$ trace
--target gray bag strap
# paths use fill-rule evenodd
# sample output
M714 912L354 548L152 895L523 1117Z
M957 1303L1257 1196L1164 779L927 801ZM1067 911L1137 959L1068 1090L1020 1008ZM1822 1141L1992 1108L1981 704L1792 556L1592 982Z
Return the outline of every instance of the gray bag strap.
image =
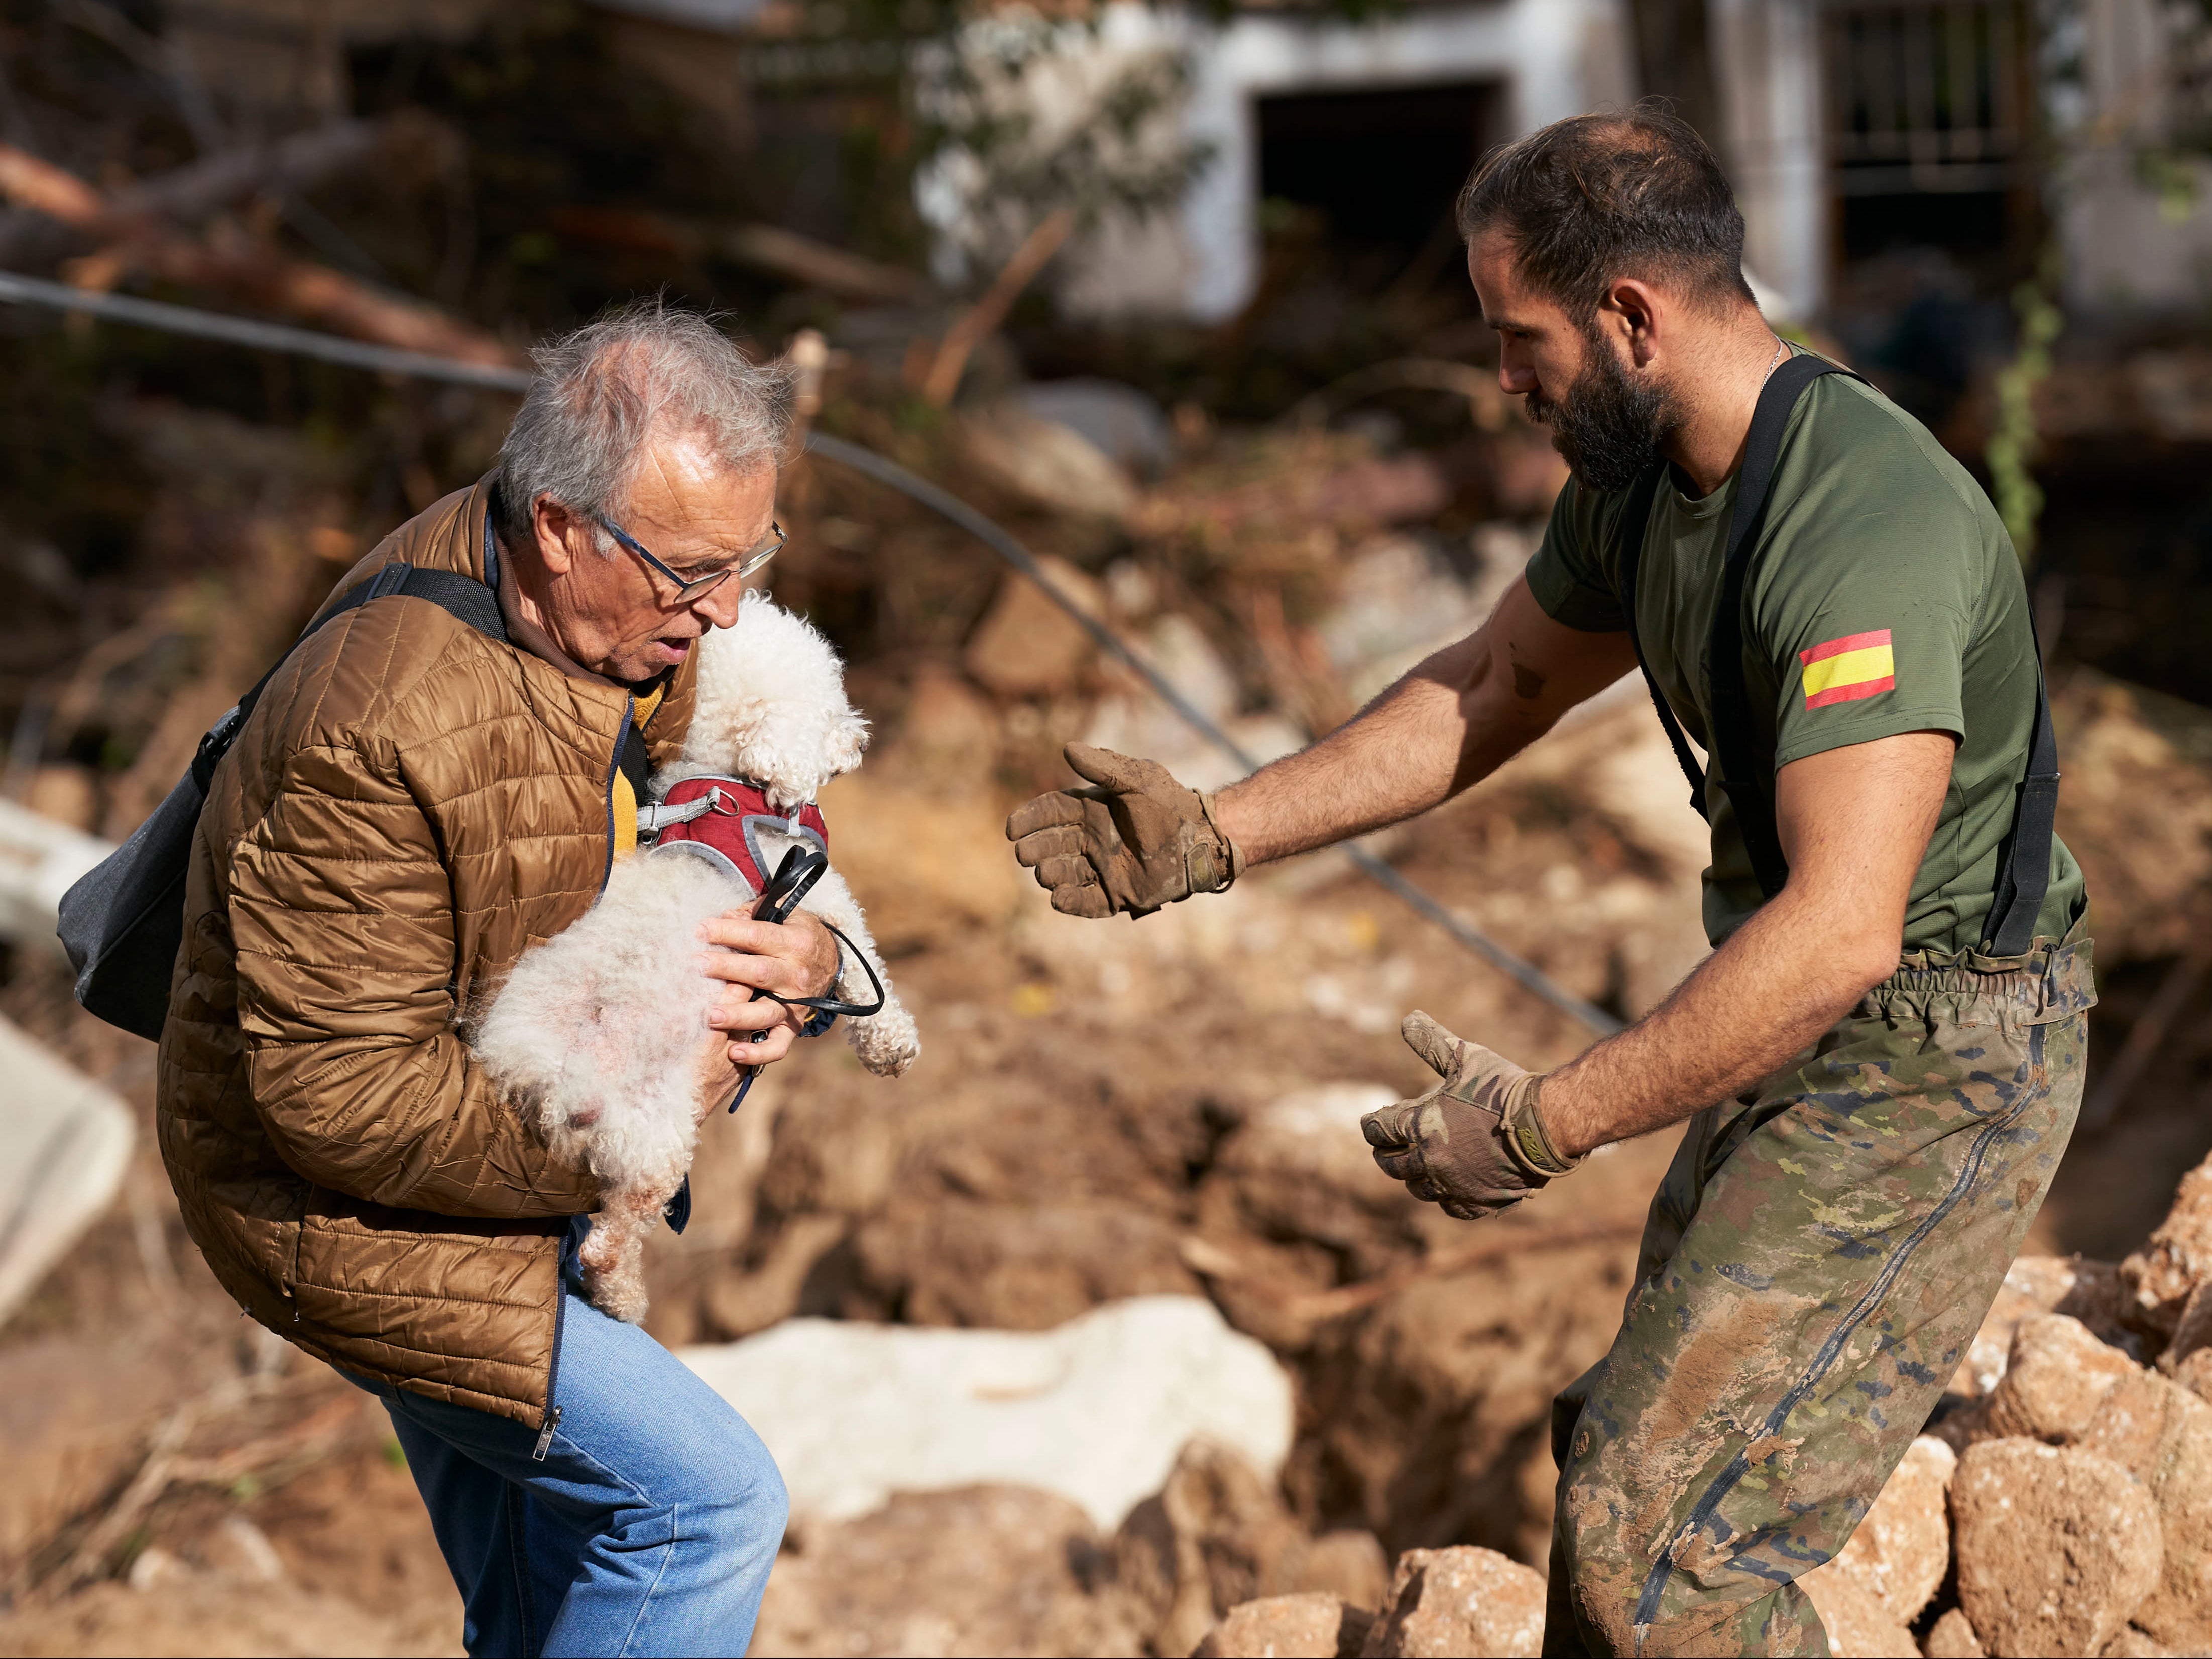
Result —
M503 644L510 642L495 592L483 582L457 573L392 562L349 590L318 615L284 654L203 738L191 766L192 775L204 793L217 765L270 681L295 650L327 622L376 599L398 594L429 600L479 632Z
M276 669L273 667L203 738L191 765L163 801L116 851L74 884L60 900L57 931L76 974L75 994L82 1006L112 1025L158 1042L166 1019L173 970L182 945L185 886L197 825L214 772ZM492 589L464 575L398 564L385 567L331 604L300 637L304 641L326 621L376 599L396 593L426 599L488 636L506 642L506 632Z

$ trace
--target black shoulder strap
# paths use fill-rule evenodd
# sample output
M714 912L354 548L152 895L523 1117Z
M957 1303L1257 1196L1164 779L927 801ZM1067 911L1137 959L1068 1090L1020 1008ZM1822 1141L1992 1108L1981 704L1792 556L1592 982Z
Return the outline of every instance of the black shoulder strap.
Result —
M2037 702L2028 764L2001 863L1982 949L1996 957L2019 956L2028 951L2049 885L2050 860L2060 779L2057 751L2038 643L2037 649Z
M1763 386L1747 434L1711 641L1707 678L1714 706L1711 741L1717 763L1708 778L1650 670L1637 624L1638 572L1650 509L1666 469L1663 463L1651 467L1632 485L1618 531L1618 580L1630 637L1650 697L1691 788L1692 807L1710 820L1709 786L1759 775L1751 755L1751 724L1741 674L1742 588L1757 526L1761 520L1784 428L1803 387L1823 374L1851 372L1816 356L1797 355L1777 368ZM1779 891L1786 876L1769 798L1760 816L1759 802L1730 790L1747 844L1767 897Z
M1692 807L1703 817L1709 817L1705 794L1705 770L1654 676L1640 639L1635 608L1640 555L1652 503L1666 467L1662 463L1648 470L1631 487L1618 530L1616 570L1626 627L1649 696L1690 787Z
M1742 605L1747 569L1763 521L1784 430L1802 392L1818 377L1852 372L1817 356L1793 356L1773 370L1761 391L1747 438L1712 626L1707 667L1712 707L1713 746L1718 782L1728 793L1763 895L1770 900L1782 890L1789 872L1776 827L1771 763L1762 767L1757 758L1753 716L1744 684Z
M1756 761L1752 717L1742 676L1742 599L1748 566L1764 516L1784 431L1801 392L1818 377L1854 372L1814 356L1796 356L1778 368L1762 389L1747 441L1711 638L1708 672L1712 702L1716 781L1727 788L1765 897L1772 898L1786 883L1788 872L1776 827L1771 768ZM2027 767L2003 851L1982 949L1995 956L2018 956L2028 950L2046 892L2060 776L2056 742L2039 650L2036 711ZM1617 569L1627 626L1646 686L1692 792L1692 805L1709 817L1705 781L1688 742L1649 667L1636 625L1637 571L1649 514L1663 468L1654 468L1633 484L1620 525Z
M379 598L397 594L426 599L481 633L503 644L509 641L495 594L483 583L456 573L396 562L382 567L371 576L344 592L314 619L282 657L203 738L191 770L203 791L270 680L303 642L331 619Z
M1710 820L1709 788L1713 782L1728 788L1730 779L1758 779L1759 771L1751 758L1751 721L1741 678L1741 598L1745 575L1788 418L1805 386L1825 374L1852 372L1814 356L1794 356L1775 369L1762 388L1747 437L1711 642L1707 676L1713 702L1711 741L1717 763L1708 778L1650 670L1637 624L1638 579L1641 550L1664 465L1652 466L1632 485L1620 526L1616 568L1627 629L1649 693L1691 789L1692 807ZM1763 798L1750 800L1730 790L1748 849L1767 897L1779 891L1788 874L1773 824L1770 784Z

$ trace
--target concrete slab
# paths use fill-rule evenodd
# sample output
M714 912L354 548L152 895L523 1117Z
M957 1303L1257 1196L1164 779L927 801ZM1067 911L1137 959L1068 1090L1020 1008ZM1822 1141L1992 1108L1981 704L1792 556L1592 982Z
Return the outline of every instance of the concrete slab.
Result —
M0 1323L6 1318L114 1198L130 1158L135 1127L129 1110L116 1095L70 1066L13 1024L0 1019Z

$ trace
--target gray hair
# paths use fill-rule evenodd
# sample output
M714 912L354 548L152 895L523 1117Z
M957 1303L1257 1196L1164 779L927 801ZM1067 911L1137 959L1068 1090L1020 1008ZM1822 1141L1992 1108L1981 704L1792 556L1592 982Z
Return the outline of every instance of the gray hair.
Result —
M748 360L704 315L669 307L658 298L634 304L538 348L532 354L538 370L502 442L496 474L500 529L512 546L530 541L535 501L548 495L586 518L611 517L649 442L659 434L702 436L725 467L741 473L764 471L781 463L793 430L794 377L782 363L757 364ZM600 551L611 552L614 542L594 526Z

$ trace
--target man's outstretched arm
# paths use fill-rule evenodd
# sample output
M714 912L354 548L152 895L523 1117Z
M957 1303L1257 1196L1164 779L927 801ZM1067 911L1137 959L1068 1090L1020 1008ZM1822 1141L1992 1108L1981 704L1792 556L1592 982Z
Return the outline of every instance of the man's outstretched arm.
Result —
M1072 744L1067 757L1089 786L1041 796L1016 811L1007 826L1020 860L1053 894L1054 908L1076 915L1143 915L1189 894L1221 889L1247 866L1315 848L1419 815L1471 787L1635 663L1627 635L1581 632L1552 620L1517 579L1481 629L1423 661L1342 728L1209 798L1184 788L1156 763Z
M1783 891L1758 910L1650 1015L1553 1073L1538 1076L1451 1034L1419 1012L1406 1021L1406 1039L1443 1079L1429 1093L1373 1113L1362 1126L1384 1170L1455 1215L1473 1219L1511 1206L1599 1146L1667 1127L1756 1085L1801 1054L1898 965L1909 895L1948 787L1954 742L1948 733L1923 731L1841 748L1791 763L1777 775L1777 820L1791 872Z
M1549 729L1561 716L1634 668L1633 649L1626 633L1589 633L1568 628L1545 614L1523 580L1516 578L1481 629L1419 663L1349 722L1297 754L1282 758L1218 793L1215 812L1222 828L1251 864L1290 856L1418 816L1470 788Z

